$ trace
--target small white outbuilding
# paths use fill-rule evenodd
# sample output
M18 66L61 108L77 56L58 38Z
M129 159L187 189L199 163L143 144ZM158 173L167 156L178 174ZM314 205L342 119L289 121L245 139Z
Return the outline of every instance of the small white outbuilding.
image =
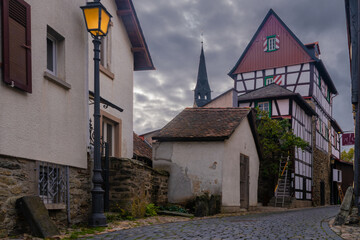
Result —
M170 174L169 180L168 199L170 203L184 203L193 197L207 193L214 195L221 195L221 208L223 212L235 212L243 208L253 207L257 205L257 196L259 169L261 154L255 122L256 117L254 110L247 108L186 108L164 127L153 139L157 141L153 143L153 166L158 169L167 170Z

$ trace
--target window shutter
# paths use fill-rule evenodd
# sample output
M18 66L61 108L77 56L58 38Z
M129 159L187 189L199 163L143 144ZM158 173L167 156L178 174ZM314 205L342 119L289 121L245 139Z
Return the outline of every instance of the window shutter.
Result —
M263 48L264 52L267 52L268 50L268 45L267 47L268 43L267 45L268 40L266 39L265 39L263 44Z
M276 41L275 39L276 42L275 49L279 49L280 45L280 40L278 36L276 36Z
M31 75L31 30L30 9L30 5L22 0L2 0L3 30L3 78L4 82L12 86L23 90L30 93L32 92Z

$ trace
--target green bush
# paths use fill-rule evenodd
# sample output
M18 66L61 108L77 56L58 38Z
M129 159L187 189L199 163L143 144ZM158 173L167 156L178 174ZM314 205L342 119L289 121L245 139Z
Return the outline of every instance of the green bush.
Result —
M157 212L159 208L152 203L151 203L147 205L146 208L146 216L156 216L157 214Z
M183 213L188 213L188 211L182 207L178 205L168 205L164 206L160 206L159 209L159 210L168 211Z

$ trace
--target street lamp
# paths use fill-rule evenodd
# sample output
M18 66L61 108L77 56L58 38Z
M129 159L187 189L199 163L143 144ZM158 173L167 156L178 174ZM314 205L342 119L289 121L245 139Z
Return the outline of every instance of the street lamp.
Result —
M100 94L99 73L100 51L101 38L107 35L110 20L112 16L100 2L100 0L96 0L93 2L89 2L84 6L80 7L82 8L87 29L93 38L94 50L94 161L93 176L92 180L93 184L92 195L92 213L88 224L93 227L102 226L107 226L106 222L106 218L104 214L104 192L101 185L102 185L103 181L101 174L102 171L101 166L100 131Z

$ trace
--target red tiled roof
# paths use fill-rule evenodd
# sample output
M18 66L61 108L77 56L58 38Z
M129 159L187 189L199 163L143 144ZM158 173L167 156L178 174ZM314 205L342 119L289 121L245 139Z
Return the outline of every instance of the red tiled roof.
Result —
M250 108L186 108L164 127L157 135L153 136L153 139L160 140L203 140L207 141L212 140L223 140L229 138L234 131L243 119L248 115L251 110Z
M133 133L133 151L136 156L141 157L145 157L151 160L152 158L152 148L145 142L135 133Z

